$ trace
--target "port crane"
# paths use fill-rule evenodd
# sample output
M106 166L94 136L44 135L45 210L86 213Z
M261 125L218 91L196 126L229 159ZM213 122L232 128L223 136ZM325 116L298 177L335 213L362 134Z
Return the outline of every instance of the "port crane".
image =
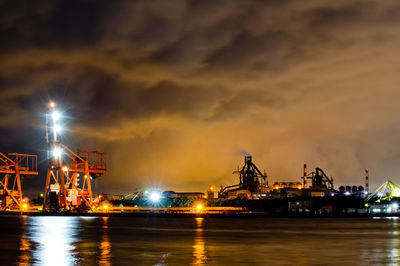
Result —
M45 136L47 148L48 169L47 171L43 205L43 210L47 211L47 200L49 197L51 210L69 210L83 208L91 210L95 208L93 199L92 180L106 173L107 173L106 164L106 153L95 151L79 150L75 152L61 142L60 133L61 129L59 123L60 115L55 108L55 103L52 101L46 109L46 134Z
M0 208L1 210L12 209L19 209L20 211L24 211L28 208L28 204L23 202L23 195L21 183L23 176L33 176L38 175L37 164L37 155L24 154L14 153L9 153L8 156L0 152L0 174L3 178L0 181L0 194L1 192Z

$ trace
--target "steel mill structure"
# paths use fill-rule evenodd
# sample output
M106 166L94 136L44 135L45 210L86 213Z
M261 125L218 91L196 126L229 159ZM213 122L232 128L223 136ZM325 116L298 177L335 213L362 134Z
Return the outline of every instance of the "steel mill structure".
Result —
M307 174L307 164L304 164L303 172L303 176L301 177L303 180L303 187L306 188L310 187L308 188L315 190L326 190L330 191L334 190L333 179L334 178L329 178L321 168L315 168L315 172L311 172L310 174ZM311 180L310 185L308 185L307 180Z
M33 176L38 175L37 164L37 156L35 155L11 153L7 156L0 152L0 175L2 175L2 179L0 182L0 210L18 210L23 211L28 209L28 202L24 203L22 189L21 180L23 176Z
M61 115L57 112L55 104L52 101L46 109L46 133L45 137L46 141L48 166L44 193L43 210L48 210L47 199L50 199L50 210L68 210L79 209L83 211L95 209L93 198L92 184L92 180L107 172L106 165L106 154L103 152L80 150L74 152L62 143L60 134L61 128L59 122Z
M232 173L239 175L239 184L223 187L220 189L219 194L220 197L225 197L231 195L239 196L240 195L247 197L253 193L260 192L265 192L268 185L266 172L262 173L252 161L252 156L248 155L250 156L245 156L244 160L244 164L241 169Z

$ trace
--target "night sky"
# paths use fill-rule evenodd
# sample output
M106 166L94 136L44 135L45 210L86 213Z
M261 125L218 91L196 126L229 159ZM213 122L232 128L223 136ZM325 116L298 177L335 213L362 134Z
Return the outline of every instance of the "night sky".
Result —
M38 154L42 169L46 165L44 134L44 109L50 100L56 101L63 116L65 130L64 143L74 149L83 148L107 152L109 173L97 181L96 190L123 194L144 186L153 186L179 191L205 191L209 185L234 184L238 178L231 173L243 162L243 155L251 153L258 167L267 171L269 181L300 181L303 163L308 163L309 170L318 166L335 179L335 185L364 183L364 169L369 168L372 189L388 178L400 183L400 2L395 0L291 1L214 1L23 1L0 1L0 151ZM43 169L40 175L25 182L25 189L43 188L45 173Z

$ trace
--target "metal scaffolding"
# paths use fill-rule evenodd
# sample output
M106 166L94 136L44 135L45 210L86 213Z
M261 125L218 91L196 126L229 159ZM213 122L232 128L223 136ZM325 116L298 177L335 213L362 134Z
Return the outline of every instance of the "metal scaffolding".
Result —
M23 203L23 194L22 190L21 181L22 176L29 176L38 175L37 166L37 156L35 155L11 153L7 156L0 152L0 175L2 175L2 179L0 181L0 190L1 194L0 207L1 210L14 209L18 209L22 211L26 210L28 207L27 203Z

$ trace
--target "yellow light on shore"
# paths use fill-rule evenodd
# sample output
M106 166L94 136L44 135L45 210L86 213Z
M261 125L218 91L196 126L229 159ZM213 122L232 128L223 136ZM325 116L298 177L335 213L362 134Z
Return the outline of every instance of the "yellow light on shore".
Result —
M202 210L203 208L202 204L198 204L197 207L198 210Z

